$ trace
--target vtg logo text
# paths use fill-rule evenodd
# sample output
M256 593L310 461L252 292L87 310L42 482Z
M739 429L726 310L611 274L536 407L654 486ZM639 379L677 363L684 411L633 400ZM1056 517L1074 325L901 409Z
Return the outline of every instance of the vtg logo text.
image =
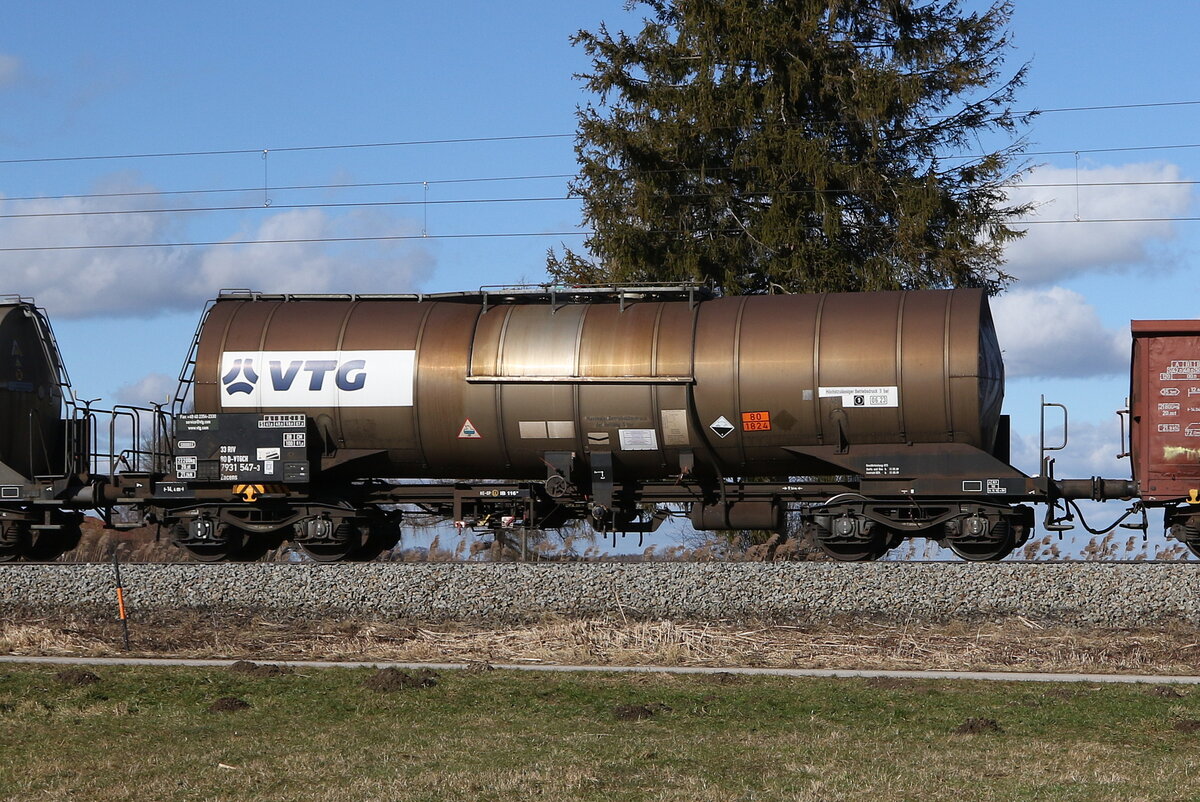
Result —
M286 391L291 389L299 373L303 370L308 374L308 389L313 392L322 390L327 376L333 373L335 386L340 390L350 392L364 389L367 379L366 360L358 359L339 364L337 360L320 359L316 360L292 360L285 366L281 360L270 360L267 366L272 388L276 391ZM252 359L238 359L222 379L228 393L252 393L259 378Z
M263 352L224 352L221 358L220 375L222 406L228 408L411 406L415 351Z

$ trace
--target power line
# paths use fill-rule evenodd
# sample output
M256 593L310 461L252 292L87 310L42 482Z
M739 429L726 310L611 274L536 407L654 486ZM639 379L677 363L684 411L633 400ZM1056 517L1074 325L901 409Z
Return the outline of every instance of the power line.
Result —
M210 213L238 211L269 211L315 209L340 209L382 207L473 205L579 201L579 197L559 196L483 198L386 201L321 202L294 204L262 204L134 209L91 209L54 212L0 213L0 220L36 219L47 218L160 214ZM1200 184L1196 179L1165 181L1005 183L996 185L1001 188L1082 188L1164 186L1194 186ZM891 192L887 187L861 188L852 191L841 189L810 189L758 194L763 197L809 195L841 195L868 192ZM718 195L699 193L677 193L664 197L689 199L714 198Z
M1018 220L1008 221L1006 225L1011 225L1016 227L1028 225L1055 224L1076 224L1080 223L1093 224L1151 223L1184 222L1200 222L1200 217L1189 217L1125 218L1092 218L1045 220Z
M1020 154L1026 156L1061 155L1126 152L1192 149L1200 148L1200 143L1186 144L1097 148L1047 151L1025 151ZM982 154L967 157L952 156L946 158L980 158Z
M193 241L172 243L142 243L9 247L0 247L0 252L74 251L89 250L143 249L224 246L362 242L377 242L415 240L547 237L577 236L590 235L591 231L562 231L558 232L506 232L484 233L391 235L348 237L324 237L260 240Z
M361 189L496 182L509 182L576 178L576 173L556 173L507 176L473 177L452 179L408 180L404 181L264 186L99 193L0 197L0 202L96 199L105 198L152 197L212 194L227 194L342 189ZM1006 188L1037 187L1072 187L1195 185L1197 181L1180 180L1176 181L1160 181L1039 183L1017 182L997 185ZM1169 145L1026 152L1022 155L1065 155L1107 152L1122 152L1142 150L1187 149L1200 148L1200 144ZM693 172L692 168L651 171L658 174ZM709 167L706 172L714 173L737 168ZM980 158L977 154L945 157L956 159ZM220 207L211 209L217 211L242 207ZM129 213L153 211L157 210L130 210Z
M1152 186L1191 186L1200 184L1200 180L1165 180L1161 181L1122 181L1100 182L1078 182L1016 183L998 185L1005 188L1060 188L1083 187L1129 187Z
M46 196L20 196L0 197L0 202L16 201L63 200L131 197L149 197L200 194L226 194L338 189L373 188L474 183L521 181L573 178L577 174L571 173L484 177L453 179L414 180L385 182L359 182L328 184L265 186L202 189L73 194Z
M400 187L573 178L575 174L551 174L378 182L268 186L115 193L99 193L53 196L33 196L0 198L4 201L23 201L165 196L172 195L292 191L334 189ZM0 215L0 219L132 214L238 211L250 211L259 209L348 208L352 207L537 202L569 200L565 197L509 198L490 199L434 200L326 203L275 205L271 204L134 210L91 210ZM456 138L278 148L275 152L328 150L430 144L469 143L560 138L569 134L541 134L520 136ZM239 149L198 151L0 160L0 164L229 154L268 153L272 150ZM997 185L1010 188L1090 187L1196 185L1199 181L1137 181L1034 183L1018 182ZM1037 156L1170 150L1200 148L1200 143L1038 151L1026 151L1023 155ZM1067 107L1040 110L1044 112L1067 112L1200 105L1200 101L1174 101L1172 102ZM838 192L834 190L802 190L801 192ZM688 168L655 172L689 172ZM943 158L976 158L980 156L949 156ZM733 168L710 168L714 171Z
M435 234L388 235L349 237L322 237L258 240L193 241L169 243L126 243L73 245L0 247L0 252L37 252L200 247L333 243L468 239L565 237L590 236L596 232L589 230L545 232L507 232ZM1031 225L1084 224L1110 224L1200 222L1200 217L1181 217L1127 218L1095 218L1044 220L1011 220L1006 223L1016 227ZM657 230L649 233L685 233L680 231ZM739 229L730 233L742 233Z
M137 153L8 159L0 160L0 164L17 164L154 158L260 154L378 148L431 145L481 143L555 139L573 137L575 134L537 134L506 136L470 137L382 142L281 147L277 148L258 148Z
M446 138L279 147L275 148L248 148L104 154L0 159L0 164L23 164L88 161L261 154L401 147L429 145L464 144L523 141L574 138L576 133L548 133L544 134ZM1200 99L1145 103L1098 105L1012 111L1012 115L1021 116L1036 114L1082 112L1190 106L1200 105ZM799 120L793 125L837 124L842 121ZM1063 151L1070 154L1077 151Z
M25 158L19 159L0 159L0 164L18 164L158 158L261 154L288 152L322 151L431 145L542 140L574 137L574 134L537 134L505 136L470 137L345 144L281 147L277 148L252 148L217 150L203 150L168 152L151 152L116 154Z
M1016 155L1023 156L1079 155L1086 154L1109 153L1195 149L1200 148L1200 143L1180 144L1094 148L1081 148L1058 150L1034 151L1020 151ZM988 154L978 154L948 155L937 157L942 160L966 160L986 158Z
M1179 101L1121 104L1053 108L1045 109L1037 109L1013 113L1019 115L1057 113L1112 110L1138 109L1200 105L1200 100L1190 100L1186 101Z
M232 206L162 208L127 210L82 210L62 212L41 212L0 214L0 219L17 219L120 215L200 213L239 211L264 211L312 209L414 206L469 204L518 203L574 200L566 196L478 199L437 200L389 201L265 205L261 204Z

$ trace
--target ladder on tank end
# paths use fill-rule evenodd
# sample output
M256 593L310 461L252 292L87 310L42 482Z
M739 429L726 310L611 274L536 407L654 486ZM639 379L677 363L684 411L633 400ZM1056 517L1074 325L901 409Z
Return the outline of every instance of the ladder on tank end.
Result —
M215 300L209 300L203 309L192 338L187 355L179 373L177 387L171 403L170 414L172 418L176 417L187 412L187 405L192 396L200 337L206 322L216 302ZM219 294L234 293L255 294L249 289L222 289Z

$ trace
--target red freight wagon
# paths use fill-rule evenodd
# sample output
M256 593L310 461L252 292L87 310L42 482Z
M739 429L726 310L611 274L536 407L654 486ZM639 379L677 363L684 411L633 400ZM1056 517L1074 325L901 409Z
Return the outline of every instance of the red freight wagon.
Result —
M1200 320L1172 320L1168 321L1132 321L1133 340L1131 378L1131 448L1134 475L1144 501L1153 506L1189 499L1196 503L1200 490Z

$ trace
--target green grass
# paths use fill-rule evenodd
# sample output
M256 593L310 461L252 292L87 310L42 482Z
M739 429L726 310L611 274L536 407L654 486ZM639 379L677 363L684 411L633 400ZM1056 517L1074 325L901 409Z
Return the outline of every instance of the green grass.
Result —
M437 686L381 693L362 686L370 670L308 670L262 679L221 670L98 667L99 683L79 687L56 680L57 667L0 667L0 800L185 800L460 800L487 799L677 800L858 799L873 800L1155 800L1200 798L1193 779L1200 754L1200 735L1181 731L1200 716L1200 689L1173 698L1146 686L1007 684L938 681L802 680L759 677L638 675L556 675L514 672L442 672ZM969 718L995 719L1001 730L963 736L954 731ZM220 697L238 697L252 706L238 712L209 712L209 706ZM655 715L628 721L615 713L620 705L647 705Z

